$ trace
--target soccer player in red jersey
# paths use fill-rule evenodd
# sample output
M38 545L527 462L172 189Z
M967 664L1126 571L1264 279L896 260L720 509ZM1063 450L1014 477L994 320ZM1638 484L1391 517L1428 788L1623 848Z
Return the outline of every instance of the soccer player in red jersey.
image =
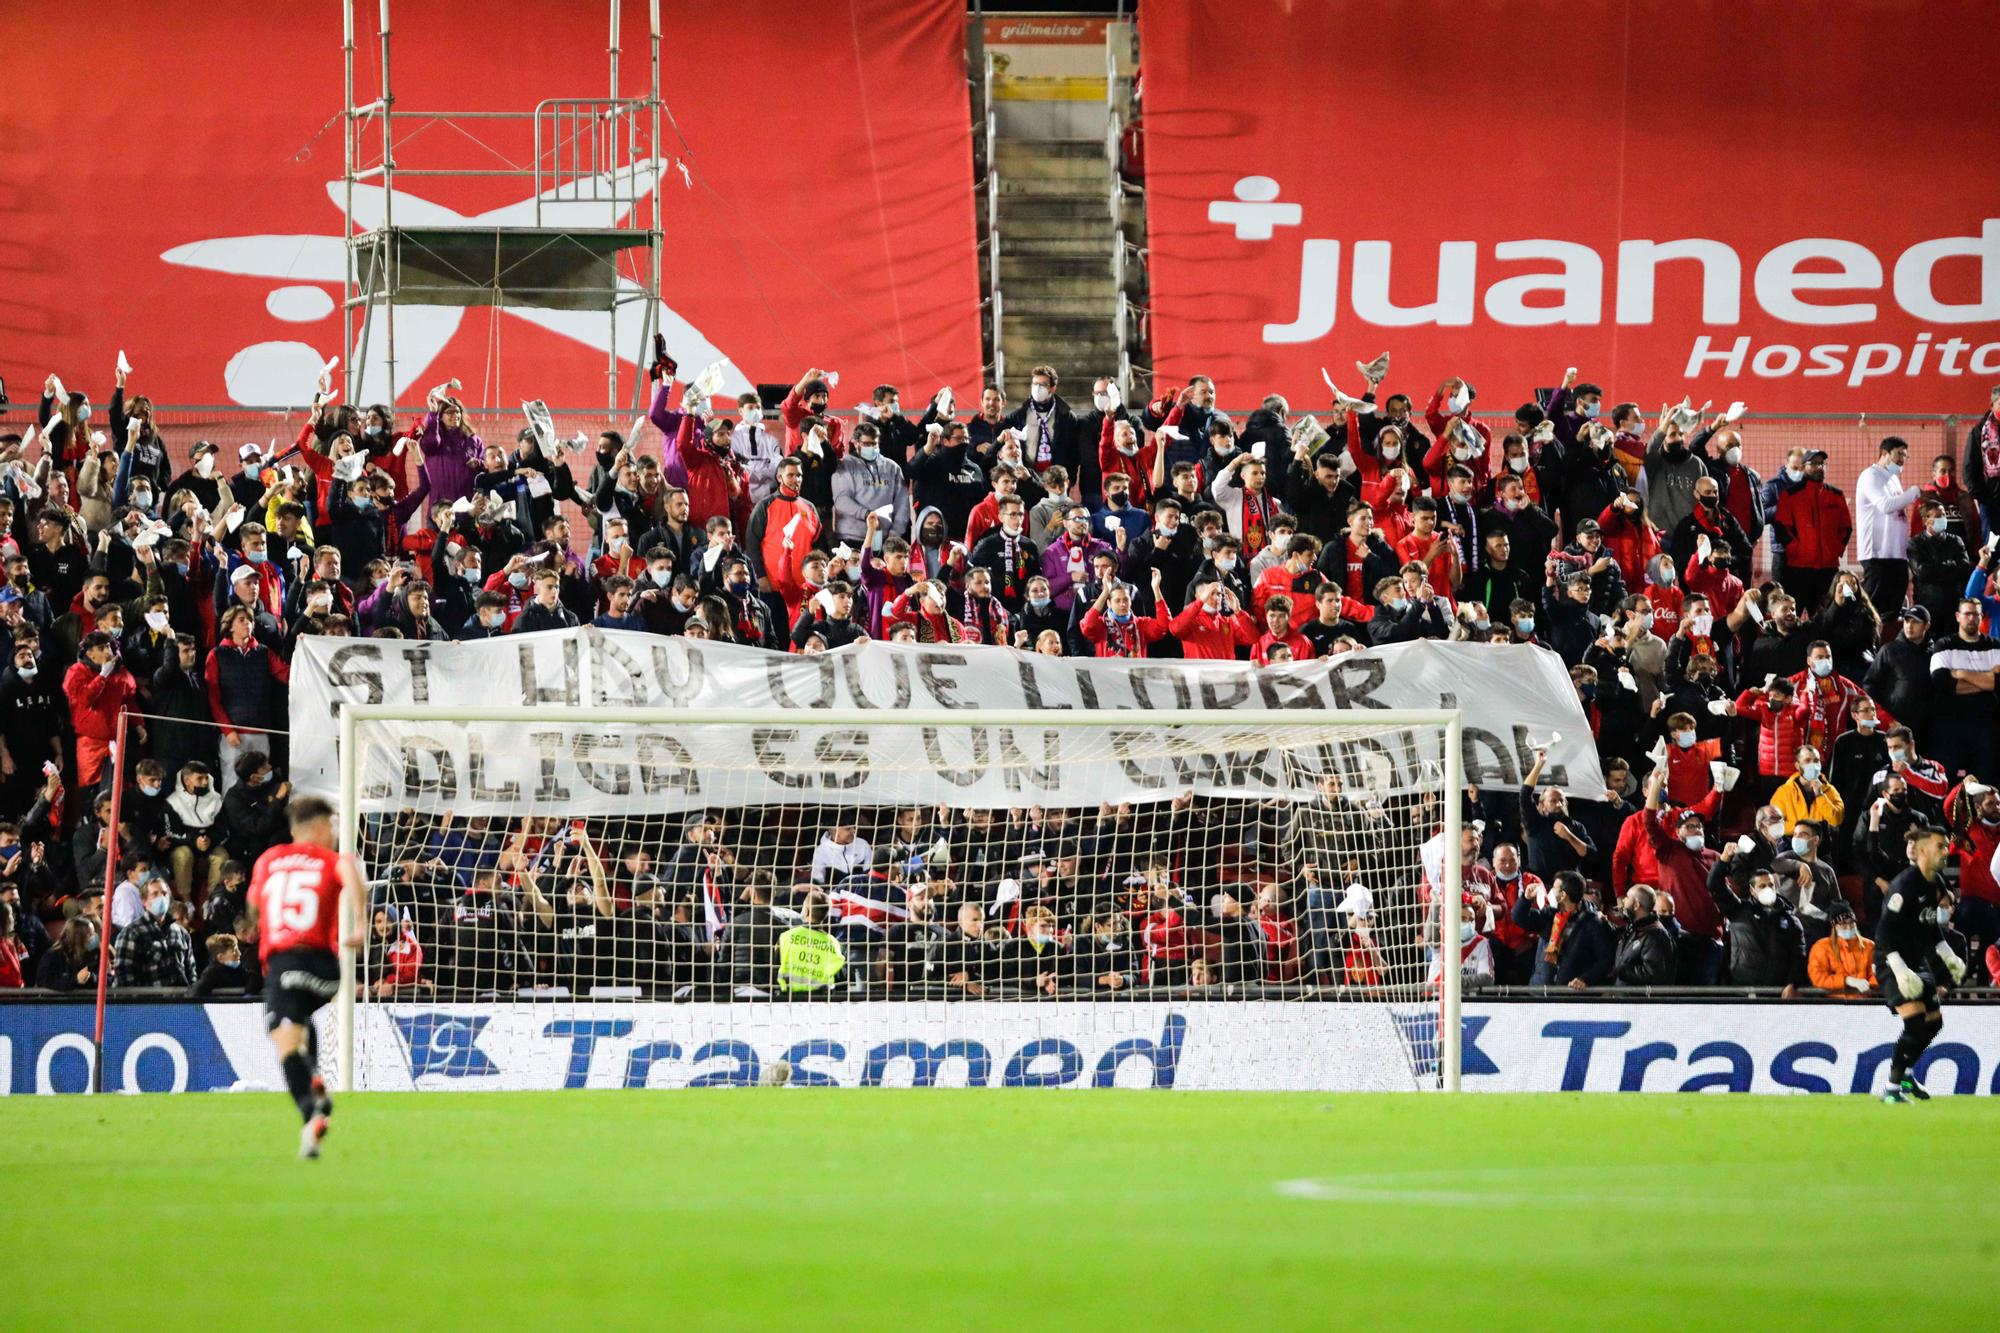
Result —
M255 863L247 907L258 925L260 954L266 978L265 1018L290 1093L302 1117L300 1157L317 1158L333 1105L317 1069L318 1040L311 1016L337 995L340 976L337 948L359 946L342 930L341 893L350 893L357 910L365 898L365 888L351 858L336 854L332 804L318 797L304 796L292 800L288 812L292 841L271 847Z

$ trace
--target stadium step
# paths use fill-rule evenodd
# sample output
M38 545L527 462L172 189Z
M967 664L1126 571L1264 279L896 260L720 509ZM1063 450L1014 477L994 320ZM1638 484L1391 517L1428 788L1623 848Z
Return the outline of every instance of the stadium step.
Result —
M1063 225L1017 223L1003 237L1002 273L1004 278L1010 261L1032 259L1086 259L1109 268L1112 244L1105 236L1080 232L1074 227ZM1021 234L1032 229L1052 234Z
M1094 239L1091 248L1079 247L1071 251L1028 249L1003 235L1003 250L1000 267L1002 280L1010 296L1017 290L1027 294L1037 289L1038 284L1080 281L1109 287L1113 281L1110 251Z
M1001 139L997 145L997 158L1004 168L1027 162L1040 162L1060 160L1105 163L1105 144L1101 137L1046 139Z
M1007 289L1005 312L1008 318L1039 319L1045 317L1072 317L1097 319L1108 323L1115 313L1117 292L1106 283L1101 291L1093 293L1066 293L1058 294L1027 292L1016 294L1011 288Z
M1087 222L1101 231L1108 231L1110 212L1108 198L1101 191L1085 194L1053 194L1001 193L999 210L1000 224L1003 238L1010 228L1020 223L1056 220Z

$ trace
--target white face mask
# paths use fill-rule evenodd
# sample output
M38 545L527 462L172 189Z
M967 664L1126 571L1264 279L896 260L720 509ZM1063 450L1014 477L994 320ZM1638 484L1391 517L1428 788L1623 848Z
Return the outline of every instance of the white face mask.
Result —
M1400 457L1401 447L1399 443L1383 443L1380 453L1383 459L1387 461L1393 461Z
M1515 455L1507 459L1507 466L1509 470L1517 474L1523 474L1527 470L1528 460L1525 455Z
M169 614L162 612L147 612L144 618L148 627L155 632L164 632L169 624Z
M1836 933L1841 940L1852 940L1858 937L1858 929L1853 926L1841 926L1836 928Z
M1775 889L1770 887L1766 887L1756 891L1755 898L1759 905L1766 907L1771 907L1776 903L1778 895Z
M1046 404L1052 397L1052 390L1047 384L1034 384L1031 389L1031 397L1036 404Z
M198 476L205 479L212 476L215 464L213 455L205 454L195 461L195 471Z

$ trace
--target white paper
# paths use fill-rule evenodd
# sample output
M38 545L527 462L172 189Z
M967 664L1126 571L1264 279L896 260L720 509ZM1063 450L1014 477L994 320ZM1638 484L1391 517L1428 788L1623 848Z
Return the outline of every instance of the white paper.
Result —
M590 447L590 440L586 432L580 430L565 443L569 451L579 453L588 452Z
M391 450L392 455L399 457L403 455L407 446L411 443L410 436L398 436Z
M721 392L725 377L726 360L718 360L705 367L695 378L690 385L690 391L699 400L706 403Z
M1617 673L1617 679L1622 687L1629 690L1637 690L1636 678L1628 668L1620 668Z
M119 375L130 375L133 369L124 350L121 348L117 355L116 371Z
M555 437L551 413L543 399L522 401L522 408L540 447L546 453L553 453L555 446Z
M224 521L227 532L233 533L240 527L245 520L246 515L243 507L239 506L230 511Z
M1727 716L1731 705L1729 700L1711 700L1706 704L1709 714L1716 716Z
M953 413L955 406L955 398L949 385L940 388L935 399L939 416L949 417Z
M455 514L465 514L471 510L472 505L469 497L461 497L454 501L451 507L451 512Z
M1724 415L1725 423L1733 424L1740 420L1744 414L1746 407L1745 402L1739 400L1731 403Z
M877 421L881 418L878 410L870 403L860 403L855 406L854 410L859 418L870 421Z
M1156 435L1170 439L1184 441L1187 437L1177 426L1163 423L1156 431Z
M1753 851L1756 845L1753 835L1746 834L1739 837L1737 841L1737 849L1740 854L1747 854Z
M295 545L288 548L287 554L287 558L294 561L301 559L305 553L302 549Z
M351 483L361 476L366 457L358 452L333 461L332 474L336 480Z
M1266 442L1261 439L1253 443L1251 451L1251 458L1258 460L1263 460L1266 453Z
M1341 392L1333 382L1328 371L1325 367L1321 367L1321 373L1324 382L1329 391L1337 397L1341 396ZM1358 369L1361 363L1357 363Z
M322 374L330 374L338 368L341 359L339 354L334 354L323 363ZM451 381L453 389L459 387L457 380Z
M875 516L886 522L892 519L895 511L894 504L889 504L877 508L872 511Z
M1021 883L1016 878L1009 877L999 880L994 906L995 911L1008 904L1020 900L1023 892Z
M828 590L823 588L814 595L814 601L820 610L822 614L831 616L833 609L833 594Z
M159 534L149 528L140 532L132 543L135 549L147 549L155 546L159 539Z
M829 371L824 373L823 377L830 389L834 389L838 387L840 380L839 372L835 371Z
M550 552L544 551L531 556L524 556L522 562L525 565L532 565L540 563L548 559Z
M1122 529L1122 525L1121 520L1115 516L1107 515L1103 521L1106 528L1111 531L1116 532Z
M100 448L107 442L108 438L106 434L101 430L93 430L89 437L90 443L93 448Z
M549 496L552 492L552 486L548 479L540 472L531 470L525 477L528 493L531 498L543 498Z
M713 571L722 556L726 548L711 546L703 554L704 571Z
M67 399L67 391L59 376L51 375L51 379L54 385L53 394L54 399L59 403Z

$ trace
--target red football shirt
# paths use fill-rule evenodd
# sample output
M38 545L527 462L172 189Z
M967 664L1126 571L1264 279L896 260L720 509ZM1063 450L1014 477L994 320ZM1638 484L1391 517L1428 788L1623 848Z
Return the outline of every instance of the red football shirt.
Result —
M310 844L288 843L269 848L256 862L250 886L250 899L259 909L259 959L268 960L273 954L290 950L315 950L332 953L337 949L339 935L338 906L341 883L338 856L333 851Z

